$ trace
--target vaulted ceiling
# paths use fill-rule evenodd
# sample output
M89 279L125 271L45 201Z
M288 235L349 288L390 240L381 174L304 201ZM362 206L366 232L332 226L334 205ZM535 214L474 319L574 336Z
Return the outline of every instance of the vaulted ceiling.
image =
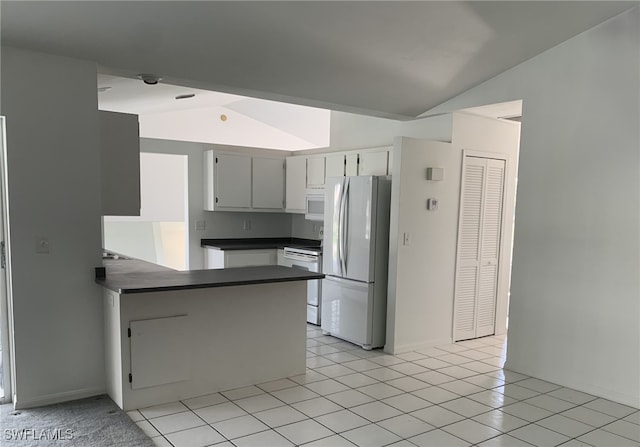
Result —
M156 73L169 83L313 106L387 117L404 118L415 117L452 97L639 3L635 2L595 1L499 1L495 2L427 1L256 1L4 1L0 3L2 44L96 61L102 73L131 77L141 73Z

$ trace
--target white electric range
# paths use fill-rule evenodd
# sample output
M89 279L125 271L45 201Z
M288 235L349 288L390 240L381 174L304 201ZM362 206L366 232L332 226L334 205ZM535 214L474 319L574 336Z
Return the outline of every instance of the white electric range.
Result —
M321 272L322 266L322 247L314 246L304 247L306 246L292 246L290 247L285 247L283 251L278 257L278 265L297 268L313 272ZM321 295L322 280L309 280L307 283L307 322L320 326L321 312Z

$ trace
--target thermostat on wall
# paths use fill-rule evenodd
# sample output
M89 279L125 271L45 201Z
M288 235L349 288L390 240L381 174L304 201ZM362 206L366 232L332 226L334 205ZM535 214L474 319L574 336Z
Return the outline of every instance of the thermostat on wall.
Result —
M429 167L427 168L426 169L426 179L432 181L442 181L444 176L444 170L443 168L435 167Z
M434 198L431 198L427 199L427 210L434 211L438 209L439 202L438 199Z

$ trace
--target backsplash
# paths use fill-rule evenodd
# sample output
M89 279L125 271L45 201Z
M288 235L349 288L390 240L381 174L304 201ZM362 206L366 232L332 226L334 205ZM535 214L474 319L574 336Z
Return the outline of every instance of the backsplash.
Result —
M257 213L235 212L210 212L206 211L203 213L206 223L205 230L199 233L201 238L238 238L283 237L290 237L292 232L292 225L290 215L283 213Z
M306 220L303 214L291 214L291 237L320 240L320 229L323 225L323 222L317 221Z

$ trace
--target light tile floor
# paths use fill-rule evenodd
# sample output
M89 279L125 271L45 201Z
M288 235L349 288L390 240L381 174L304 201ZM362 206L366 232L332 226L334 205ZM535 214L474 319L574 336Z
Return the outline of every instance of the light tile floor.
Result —
M307 373L303 375L129 412L130 417L160 446L189 447L219 446L226 447L308 446L415 447L473 446L484 447L553 446L640 447L640 412L636 409L503 369L506 342L504 337L488 337L392 356L377 350L369 351L321 333L319 328L309 325L307 332Z

